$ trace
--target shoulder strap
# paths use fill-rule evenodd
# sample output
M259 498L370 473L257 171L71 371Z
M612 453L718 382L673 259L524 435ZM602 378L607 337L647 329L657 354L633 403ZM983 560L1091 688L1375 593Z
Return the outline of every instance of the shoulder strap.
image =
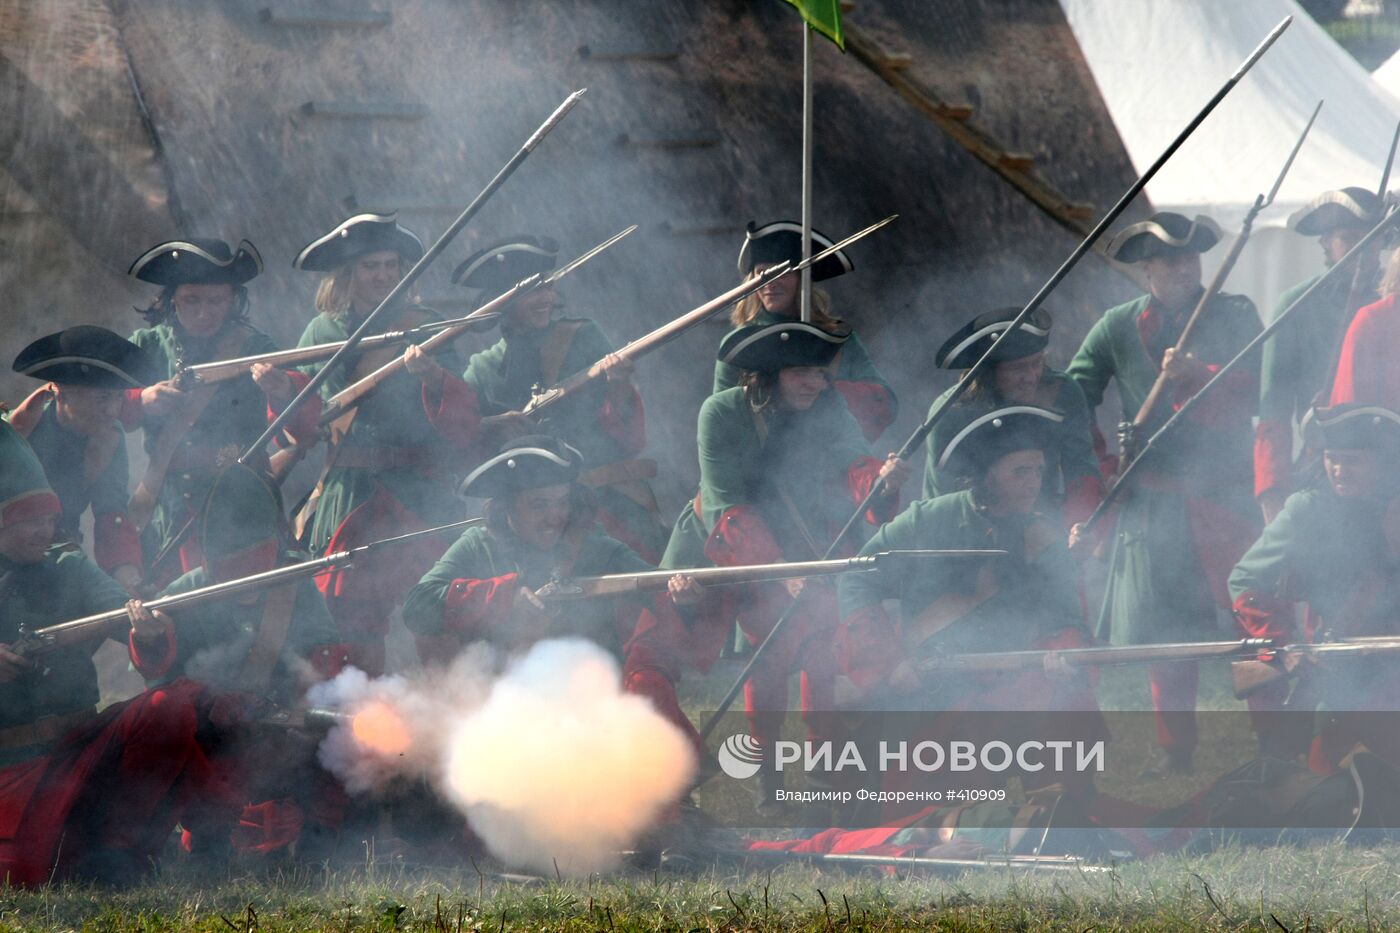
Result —
M541 347L540 355L541 377L544 389L554 385L560 380L562 366L576 334L587 322L583 320L559 320L555 325Z
M785 508L813 557L819 559L823 554L823 549L811 533L789 493L783 477L775 477L775 486ZM761 412L755 409L750 404L749 409L761 446L765 446L768 438L768 428Z
M242 665L239 681L242 688L253 691L261 691L269 685L273 671L280 656L290 627L297 593L299 587L298 583L291 583L270 590L265 599L262 618L252 645Z

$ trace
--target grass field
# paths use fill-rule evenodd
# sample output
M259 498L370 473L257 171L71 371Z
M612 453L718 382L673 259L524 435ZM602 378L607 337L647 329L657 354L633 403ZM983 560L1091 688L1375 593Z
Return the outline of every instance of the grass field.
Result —
M0 890L0 930L222 931L363 930L799 930L803 931L890 930L1380 930L1400 927L1400 845L1361 849L1331 842L1312 848L1230 845L1205 855L1171 855L1111 866L1107 871L1027 871L981 866L939 871L865 868L850 871L832 866L733 859L687 875L623 869L613 875L576 881L503 876L501 866L444 870L418 869L392 857L329 869L242 863L212 878L174 860L137 887L117 891L67 884L34 891ZM1150 709L1141 670L1107 671L1098 691L1107 708ZM1252 735L1207 736L1201 771L1211 775L1252 753ZM1236 711L1242 706L1230 696L1223 664L1202 671L1201 707ZM707 706L727 671L689 687L685 701L692 710ZM1202 776L1157 786L1154 795L1185 798L1208 778ZM717 783L698 796L705 807L736 791ZM1136 789L1127 785L1112 790L1131 796Z

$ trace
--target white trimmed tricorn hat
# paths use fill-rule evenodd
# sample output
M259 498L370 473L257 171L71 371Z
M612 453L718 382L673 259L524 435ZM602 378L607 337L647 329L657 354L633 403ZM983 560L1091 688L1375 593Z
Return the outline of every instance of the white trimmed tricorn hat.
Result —
M1218 225L1207 216L1198 215L1192 220L1176 212L1157 212L1146 220L1127 227L1114 236L1106 250L1110 258L1126 263L1142 262L1169 250L1182 250L1204 253L1217 244L1222 234Z

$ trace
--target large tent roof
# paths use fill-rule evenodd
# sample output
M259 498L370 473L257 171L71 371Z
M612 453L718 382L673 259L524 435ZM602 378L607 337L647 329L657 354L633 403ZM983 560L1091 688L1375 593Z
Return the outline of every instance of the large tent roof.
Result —
M1146 189L1156 208L1209 212L1227 228L1236 226L1258 194L1268 189L1317 101L1326 100L1322 112L1273 206L1260 221L1260 225L1282 225L1291 211L1321 191L1348 185L1374 187L1400 112L1400 103L1377 86L1369 74L1292 0L1060 0L1134 166L1142 172L1276 24L1291 14L1291 26Z

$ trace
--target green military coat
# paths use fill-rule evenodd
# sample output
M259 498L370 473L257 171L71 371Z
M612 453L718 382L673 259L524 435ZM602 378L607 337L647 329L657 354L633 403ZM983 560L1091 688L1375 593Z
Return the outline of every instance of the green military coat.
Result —
M411 591L404 605L403 616L406 626L418 635L433 636L444 634L444 607L454 580L489 580L512 573L519 574L515 586L537 590L557 576L578 577L617 573L642 572L655 569L624 544L605 535L596 525L587 530L578 547L577 556L569 563L570 545L567 534L551 552L541 552L525 545L509 532L478 526L467 529ZM584 637L621 659L623 646L644 605L639 597L593 599L562 605L550 637Z
M1214 636L1217 606L1225 604L1224 579L1252 539L1258 516L1252 495L1251 417L1257 397L1257 360L1242 366L1156 448L1120 501L1105 597L1098 624L1098 638L1121 644L1181 641ZM1066 371L1083 392L1090 411L1098 409L1110 382L1115 382L1121 402L1121 420L1134 419L1158 374L1162 353L1179 337L1186 316L1163 323L1146 346L1138 323L1149 308L1149 295L1108 310L1090 331ZM1191 350L1200 360L1213 366L1226 362L1262 329L1252 303L1242 296L1220 295L1211 302L1198 326ZM1147 435L1171 415L1174 398L1164 397L1147 426Z
M356 507L369 500L380 484L401 504L429 525L449 522L460 516L463 506L455 496L452 476L465 468L457 445L439 428L466 414L452 409L450 398L430 417L421 381L402 367L361 401L350 430L340 444L349 449L410 449L420 451L429 468L414 463L375 469L334 467L328 472L306 543L314 553L322 553L340 525ZM307 325L297 345L307 346L348 339L351 329L345 319L318 314ZM320 389L326 400L354 382L358 355L340 364ZM384 322L383 331L439 319L435 313L416 308ZM449 345L434 353L434 360L451 374L461 371L460 356ZM299 367L306 375L314 375L324 365L319 363ZM387 361L390 354L375 354Z

